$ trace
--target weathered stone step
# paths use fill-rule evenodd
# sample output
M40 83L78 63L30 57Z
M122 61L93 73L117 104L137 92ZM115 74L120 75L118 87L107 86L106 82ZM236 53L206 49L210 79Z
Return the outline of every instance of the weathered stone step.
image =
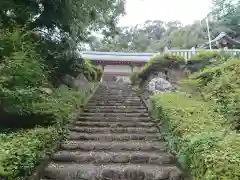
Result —
M113 96L121 97L119 96L124 97L139 97L138 94L129 92L101 92L103 93L95 92L97 93L93 96L96 97L101 97L106 96L115 97Z
M121 103L117 102L106 102L100 101L102 102L90 102L89 101L88 106L111 106L109 105L116 106L140 106L143 104L140 102L119 102Z
M120 152L116 152L94 151L87 152L83 151L58 151L52 156L52 160L55 162L65 162L86 163L100 164L115 163L122 163L143 164L147 164L158 165L169 164L174 162L174 157L169 153L153 153L137 151L133 152L126 152L128 151Z
M73 125L77 126L82 127L80 126L96 127L109 127L113 128L120 127L156 127L156 125L154 123L150 122L130 122L132 121L128 122L123 121L125 122L118 121L120 122L103 122L105 121L99 122L90 122L92 121L86 122L81 121L77 121L73 123L75 124Z
M119 119L123 117L148 117L148 113L145 112L141 113L87 113L85 112L81 114L81 117L91 116L95 116L100 118L103 117L118 117Z
M83 121L100 122L106 121L107 122L120 122L118 121L125 122L149 122L154 121L149 117L121 117L121 119L120 119L117 117L111 116L113 117L106 117L100 116L102 117L96 116L82 116L78 118L80 119L78 120Z
M108 100L104 99L106 100L90 100L89 102L90 104L95 103L95 105L97 105L103 103L105 105L114 105L114 106L118 105L119 102L121 105L126 105L124 106L129 105L142 105L142 104L141 100L124 100L118 99L112 100Z
M96 103L100 102L113 103L124 103L122 102L127 103L138 103L142 101L139 99L124 99L120 98L108 99L93 99L95 98L92 99L88 102L92 103L90 102L96 102Z
M114 96L119 97L140 97L136 94L128 92L123 92L125 93L121 92L117 92L113 93L114 92L110 92L108 93L98 93L93 96L96 97L102 97L103 96L116 97Z
M144 127L140 128L134 127L116 128L112 127L92 127L84 126L80 127L76 126L74 127L69 127L69 130L73 132L90 133L156 133L158 132L157 128L151 127Z
M94 98L89 101L92 102L116 102L114 103L121 102L132 102L130 101L137 102L141 102L140 99L135 98L137 99L133 99L127 98L129 99L118 97L120 98L100 98L96 99Z
M98 112L105 113L143 113L145 112L146 114L147 110L145 109L91 109L87 108L89 109L85 109L84 112L95 113L100 113Z
M112 180L184 180L183 175L180 170L176 167L172 166L147 165L129 164L124 165L116 164L101 165L85 164L61 163L57 163L51 162L44 171L44 177L53 179L58 180Z
M156 134L149 133L141 134L130 134L126 133L118 134L113 134L109 133L107 134L97 133L91 134L93 133L83 133L71 132L68 137L68 140L84 141L88 141L92 140L93 141L104 141L108 142L115 141L127 141L134 140L155 141L162 140L164 139Z
M69 150L88 151L94 151L92 150L99 151L109 151L113 152L126 151L134 151L153 152L159 153L162 152L167 152L167 145L165 142L147 141L135 141L131 140L133 141L115 141L111 142L91 141L67 141L62 144L61 145L61 149L64 150Z
M138 97L138 98L140 97L136 94L130 93L98 93L100 94L96 94L92 97L122 97L126 98L131 97Z
M129 93L98 93L100 94L96 94L92 97L95 98L93 97L97 98L95 97L99 98L104 97L121 98L119 97L126 98L139 98L139 96L135 94Z
M106 106L108 105L104 106L100 106L88 105L87 104L86 109L144 109L144 110L146 109L145 106L141 105L135 106L121 106L123 105L116 106L112 105L114 106L108 106L110 105Z

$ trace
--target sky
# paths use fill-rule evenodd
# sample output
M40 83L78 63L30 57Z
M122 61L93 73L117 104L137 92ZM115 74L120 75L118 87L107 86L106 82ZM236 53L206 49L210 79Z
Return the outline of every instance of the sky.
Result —
M211 10L211 4L212 0L127 0L126 7L126 15L120 19L119 26L130 26L143 23L147 20L159 20L166 21L177 20L181 21L185 25L190 24L194 22L194 20L202 20Z

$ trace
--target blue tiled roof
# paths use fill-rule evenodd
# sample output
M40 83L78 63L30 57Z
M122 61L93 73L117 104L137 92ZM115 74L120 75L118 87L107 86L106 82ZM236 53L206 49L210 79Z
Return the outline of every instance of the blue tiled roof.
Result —
M84 51L86 52L81 52L82 57L85 59L89 59L95 61L101 60L114 61L141 61L146 62L156 53L134 53L116 52L100 52L88 51Z

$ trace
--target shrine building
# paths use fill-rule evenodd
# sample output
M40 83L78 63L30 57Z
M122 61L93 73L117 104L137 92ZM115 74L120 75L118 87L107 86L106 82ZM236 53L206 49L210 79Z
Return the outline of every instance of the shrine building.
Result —
M101 52L87 51L85 52L81 52L83 58L91 60L94 64L100 67L104 70L104 74L108 74L120 76L129 76L130 74L138 69L143 67L145 63L147 63L150 59L156 53L135 53L115 52Z

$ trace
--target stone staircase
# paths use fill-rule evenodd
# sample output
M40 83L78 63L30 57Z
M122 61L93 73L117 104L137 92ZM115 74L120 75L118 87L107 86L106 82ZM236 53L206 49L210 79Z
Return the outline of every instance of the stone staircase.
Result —
M156 126L149 117L146 109L137 95L133 92L129 86L112 83L108 83L100 86L96 93L88 103L79 120L70 126L70 133L67 140L63 142L60 149L51 157L51 161L44 170L41 175L41 180L184 180L182 171L176 167L174 156L169 153L166 144L158 133Z

